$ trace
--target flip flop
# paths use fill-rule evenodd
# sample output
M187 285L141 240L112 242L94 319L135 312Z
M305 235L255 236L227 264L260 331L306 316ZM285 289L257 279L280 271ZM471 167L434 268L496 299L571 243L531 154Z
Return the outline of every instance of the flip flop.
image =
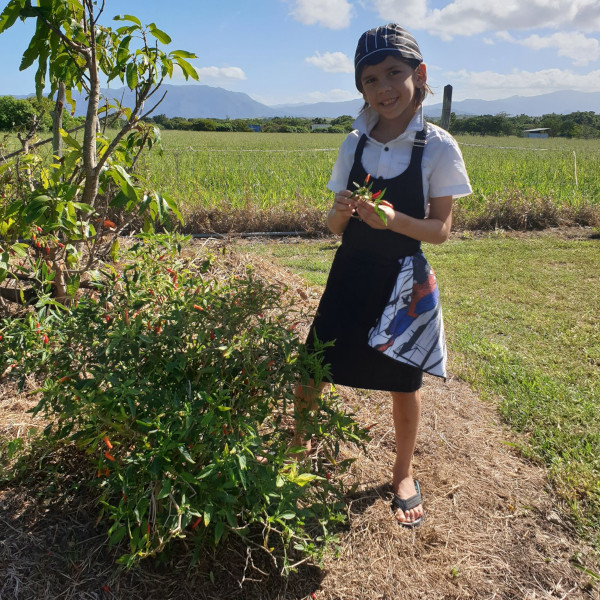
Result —
M422 504L422 499L420 491L420 487L418 481L414 479L415 490L416 488L416 494L407 499L403 499L395 493L391 503L391 510L395 514L398 509L402 510L404 512L414 508L420 504ZM424 520L424 515L415 520L410 522L404 522L397 520L398 524L407 528L416 528L421 526Z

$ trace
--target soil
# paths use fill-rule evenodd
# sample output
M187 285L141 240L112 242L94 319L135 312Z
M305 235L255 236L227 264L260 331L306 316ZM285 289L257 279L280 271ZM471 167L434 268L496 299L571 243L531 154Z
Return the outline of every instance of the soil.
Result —
M41 500L41 490L68 477L68 469L46 481L26 487L4 484L0 488L0 599L110 599L142 600L207 598L356 600L427 599L535 600L600 598L594 571L599 563L591 548L580 539L550 487L545 468L526 459L518 450L520 442L502 423L493 402L484 402L466 383L451 377L447 382L427 376L423 390L423 415L414 462L415 474L421 485L426 516L424 526L411 531L396 524L390 512L390 479L395 449L388 394L339 388L344 404L355 412L361 425L372 425L367 454L350 447L341 448L344 455L357 457L346 477L348 485L357 484L357 490L346 498L348 521L340 533L338 548L327 552L321 564L304 563L286 580L265 557L238 545L228 546L188 571L189 560L183 555L165 566L149 560L128 573L115 566L116 551L106 545L102 527L96 527L94 509L84 494L74 489L54 505ZM27 411L36 401L0 381L0 435L14 437L32 420ZM286 281L308 312L314 310L319 295L291 273L269 262L249 257L270 281Z

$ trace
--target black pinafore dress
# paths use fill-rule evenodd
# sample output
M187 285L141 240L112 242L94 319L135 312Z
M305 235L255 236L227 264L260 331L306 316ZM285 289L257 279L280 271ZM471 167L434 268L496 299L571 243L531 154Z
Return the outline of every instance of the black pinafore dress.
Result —
M325 348L323 363L329 365L331 380L337 384L366 389L405 392L414 392L422 386L422 369L399 362L370 347L368 343L369 332L379 319L393 289L401 267L401 259L420 251L421 243L415 239L387 230L375 230L357 218L351 218L342 236L342 243L335 255L324 292L307 339L307 347L314 348L314 336L321 342L334 341L333 346ZM397 210L413 217L423 219L425 211L421 164L426 134L426 127L416 134L409 166L403 173L391 179L375 178L371 189L373 193L386 188L385 198ZM353 191L355 183L362 185L367 175L362 163L362 153L368 137L363 134L357 146L347 188Z

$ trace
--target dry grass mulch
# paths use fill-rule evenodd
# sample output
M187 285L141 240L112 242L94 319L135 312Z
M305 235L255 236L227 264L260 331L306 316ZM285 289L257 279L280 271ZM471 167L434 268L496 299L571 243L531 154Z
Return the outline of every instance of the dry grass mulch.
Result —
M347 497L348 524L340 530L338 550L328 552L322 564L303 563L286 581L264 552L248 550L237 542L221 549L217 556L207 556L189 571L186 554L175 555L167 566L148 561L126 573L115 566L116 550L107 547L102 526L96 527L93 506L83 492L75 490L53 503L43 503L40 491L48 487L48 480L25 487L4 485L0 490L0 599L125 599L129 600L188 599L316 599L331 600L452 599L519 600L600 598L591 576L573 566L573 556L590 569L594 568L592 552L578 537L565 519L548 483L544 468L524 460L514 448L512 434L503 427L493 405L483 403L464 381L427 378L423 391L423 415L414 464L423 491L426 522L419 530L407 530L395 524L389 508L391 468L394 460L394 442L388 394L339 388L340 397L363 425L373 425L367 455L347 446L341 452L357 459L345 476L347 485L358 484L356 491ZM26 409L34 402L7 385L0 387L0 435L13 436L31 421ZM270 280L286 281L308 311L314 309L318 295L290 272L255 257L247 257ZM68 479L68 471L55 477Z

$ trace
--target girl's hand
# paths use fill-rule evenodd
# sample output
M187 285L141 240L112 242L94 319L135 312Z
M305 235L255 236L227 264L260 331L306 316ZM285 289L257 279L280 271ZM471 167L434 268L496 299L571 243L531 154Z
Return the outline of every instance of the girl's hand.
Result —
M379 204L379 209L385 213L386 218L386 222L375 212L374 205L372 202L367 201L359 203L356 209L357 214L366 224L375 229L388 229L390 224L394 219L396 213L392 205L384 199Z
M343 190L335 194L334 203L332 207L332 211L334 211L340 216L349 219L352 215L356 204L355 200L351 198L352 192L348 190Z

